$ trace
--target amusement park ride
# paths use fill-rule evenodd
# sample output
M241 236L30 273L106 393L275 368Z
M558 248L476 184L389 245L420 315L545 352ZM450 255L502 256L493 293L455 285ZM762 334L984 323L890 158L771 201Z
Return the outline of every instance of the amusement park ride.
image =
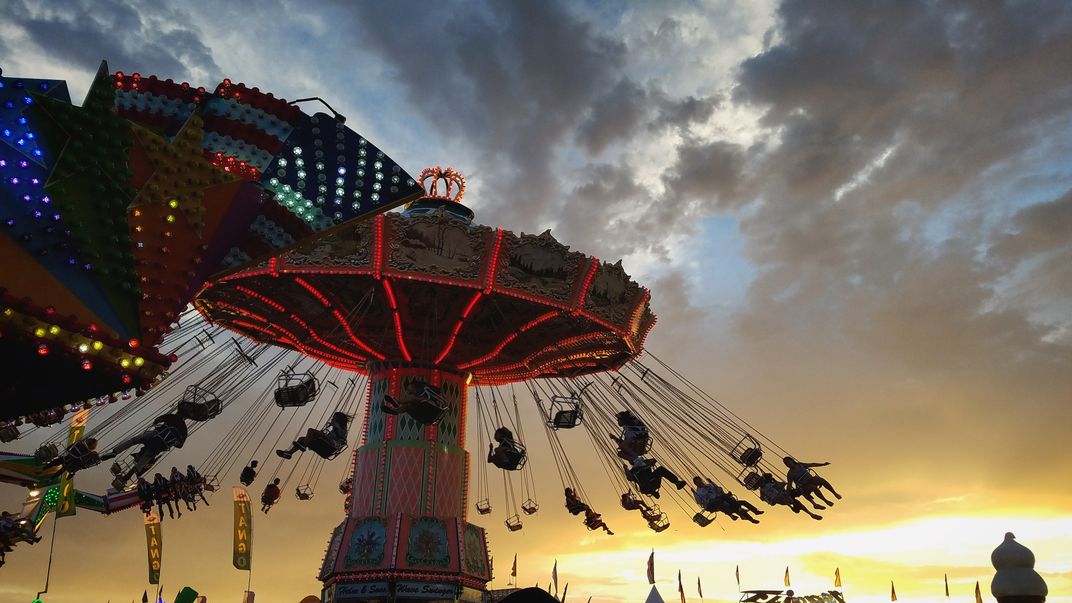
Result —
M655 501L665 496L687 509L698 526L710 525L716 513L752 521L761 511L730 493L725 484L738 483L766 502L818 517L803 505L830 485L656 357L640 362L646 336L655 323L648 294L620 266L572 251L549 234L520 234L478 224L462 202L466 181L454 169L428 169L413 178L333 112L306 115L297 105L226 79L213 90L109 70L103 63L82 106L73 106L63 81L0 77L0 250L6 267L0 277L1 441L14 447L26 433L70 420L68 431L57 430L34 452L0 453L0 481L31 489L24 509L0 532L6 549L33 536L47 514L169 507L219 489L238 459L261 457L265 481L288 487L299 463L305 463L294 495L307 501L326 462L347 457L345 519L333 530L319 576L331 601L376 593L404 598L408 588L477 597L492 577L485 529L469 522L469 508L489 516L488 466L504 471L508 529L523 529L522 516L539 512L517 396L538 406L570 512L590 530L610 530L595 511L563 443L575 432L590 441L625 509L638 511L652 530L663 531L671 520ZM191 445L203 424L237 413L233 429L195 469L150 479L172 449ZM114 487L101 496L76 490L74 474L109 465ZM278 418L303 415L306 432L288 447L294 428L266 447ZM466 450L466 424L472 408L479 414L476 459ZM279 499L278 486L263 498L265 512ZM472 461L478 466L472 502L468 485ZM241 476L247 486L257 477L252 465ZM765 453L773 448L786 457L771 463ZM343 455L357 432L361 432L352 454Z

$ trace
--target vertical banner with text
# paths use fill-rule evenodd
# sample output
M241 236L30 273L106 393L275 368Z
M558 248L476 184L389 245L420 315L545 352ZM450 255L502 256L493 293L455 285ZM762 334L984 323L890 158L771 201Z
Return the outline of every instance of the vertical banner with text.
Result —
M233 564L236 569L243 570L251 570L252 524L251 501L248 493L243 487L233 487L234 515Z
M151 512L145 516L145 527L147 546L149 577L149 584L159 584L161 571L162 557L162 535L160 518L156 514Z
M56 505L56 512L58 517L75 515L77 508L75 502L75 490L73 482L73 477L70 473L62 472L60 480L60 496ZM81 440L85 433L89 411L84 409L74 414L71 421L67 442L68 449Z

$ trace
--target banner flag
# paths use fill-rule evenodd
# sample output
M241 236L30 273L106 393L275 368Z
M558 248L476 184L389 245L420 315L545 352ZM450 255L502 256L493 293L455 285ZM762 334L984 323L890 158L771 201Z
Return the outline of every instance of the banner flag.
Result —
M517 576L517 554L515 553L511 572L511 576L516 578Z
M703 597L702 588L700 580L700 576L697 579L697 585L698 595L701 599L702 601Z
M147 549L149 576L149 583L159 585L160 579L162 560L162 535L160 519L155 513L151 512L145 516L144 521L147 545Z
M982 603L983 599L981 594L979 581L977 581L975 588L975 599L976 603Z
M75 501L75 491L72 474L63 471L60 478L59 490L60 495L55 507L57 517L71 516L76 514L77 508ZM71 420L67 441L68 448L82 440L85 432L89 414L89 410L83 409L74 414Z
M739 568L739 565L736 566L736 572L735 570L737 585L740 593L741 587Z
M788 587L791 585L790 582L790 578L789 567L787 566L785 571L784 582L784 586Z
M681 574L681 570L679 568L678 577L678 587L681 603L685 603L685 597L683 587Z
M654 550L653 548L647 563L647 576L649 584L654 585L655 583L654 556Z
M561 603L565 603L568 590L568 582L567 582L563 590L562 595L560 602Z
M894 602L898 600L897 597L893 581L891 581L891 602Z
M842 585L840 573L840 569L836 567L835 574L834 587L838 588L842 587Z
M552 574L552 578L554 585L555 591L555 595L558 596L558 584L557 563L557 559L556 559L553 567Z
M948 575L944 573L944 576L945 596L948 597L950 596L949 589L948 579Z
M251 571L252 541L252 527L251 500L248 493L243 487L233 487L234 515L233 560L233 564L236 569Z

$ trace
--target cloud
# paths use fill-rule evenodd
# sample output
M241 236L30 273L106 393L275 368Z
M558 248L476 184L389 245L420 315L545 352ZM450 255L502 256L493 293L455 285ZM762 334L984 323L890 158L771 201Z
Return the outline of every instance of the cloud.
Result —
M133 2L114 0L65 2L59 5L13 0L9 4L5 17L53 60L87 70L95 70L101 59L106 59L116 67L165 74L169 77L196 80L219 72L209 49L198 30L189 25L190 15L182 9L149 0Z

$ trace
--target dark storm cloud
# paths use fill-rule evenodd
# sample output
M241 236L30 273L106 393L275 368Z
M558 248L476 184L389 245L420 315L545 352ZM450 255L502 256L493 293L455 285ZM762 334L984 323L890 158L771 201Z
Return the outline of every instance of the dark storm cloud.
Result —
M669 198L701 200L711 212L720 206L724 206L734 200L745 165L745 152L737 145L721 141L699 142L688 138L685 143L678 147L676 161L664 175L664 180Z
M764 108L762 123L769 130L768 145L747 158L758 179L755 190L764 201L746 223L753 236L749 250L757 260L775 270L784 269L782 287L809 285L798 281L813 277L826 280L821 291L837 296L830 283L847 290L871 276L892 288L913 258L905 249L928 244L925 225L947 220L965 248L984 243L968 216L979 217L982 207L969 204L962 214L944 218L940 206L964 202L956 196L985 180L987 170L1003 163L1023 161L1026 152L1069 116L1072 80L1053 76L1072 63L1072 8L1066 3L1039 3L1024 11L1019 4L898 2L849 3L789 1L779 9L781 43L743 63L734 100ZM693 170L680 169L679 187L711 188L702 166ZM971 273L978 258L968 253L961 258L962 269ZM699 152L681 149L682 165ZM706 164L713 170L726 160L717 156Z
M556 2L499 3L495 2L453 3L431 7L422 3L399 2L353 13L360 45L379 54L393 69L397 83L404 88L406 97L440 133L459 138L478 150L488 190L510 189L511 204L492 208L510 223L539 224L548 204L560 196L553 164L559 146L570 136L590 107L619 81L626 51L621 44L596 33L590 24L578 20Z
M698 97L672 98L664 91L656 87L645 89L628 78L624 78L598 98L577 129L576 140L591 153L597 155L615 143L624 143L641 134L650 135L669 127L684 129L694 124L703 123L710 119L718 102L717 97Z
M135 68L160 74L164 77L191 78L199 71L215 74L218 70L211 53L197 30L189 25L189 15L169 3L152 1L90 0L44 3L25 0L10 0L4 16L8 23L22 30L50 57L79 68L94 70L102 58L108 60L114 69Z
M1067 196L1036 206L1005 178L1011 173L1022 179L1060 174L1071 158L1037 153L1068 133L1072 118L1072 79L1058 76L1072 64L1072 5L1061 2L1020 3L834 2L787 0L778 11L779 25L770 47L742 64L732 101L762 110L760 141L745 153L735 187L753 201L741 219L747 254L761 269L749 290L747 308L737 316L738 334L746 341L781 341L784 349L822 350L845 362L869 360L882 368L875 392L905 379L951 394L942 401L964 424L996 438L1002 427L1025 426L1036 415L1055 425L1072 419L1061 393L1072 387L1072 309L1068 304ZM712 143L699 140L680 150L673 189L710 190L731 177L708 179L727 160L721 154L704 161L702 151ZM1032 410L1008 406L1012 397ZM1040 447L1056 452L1049 439Z

